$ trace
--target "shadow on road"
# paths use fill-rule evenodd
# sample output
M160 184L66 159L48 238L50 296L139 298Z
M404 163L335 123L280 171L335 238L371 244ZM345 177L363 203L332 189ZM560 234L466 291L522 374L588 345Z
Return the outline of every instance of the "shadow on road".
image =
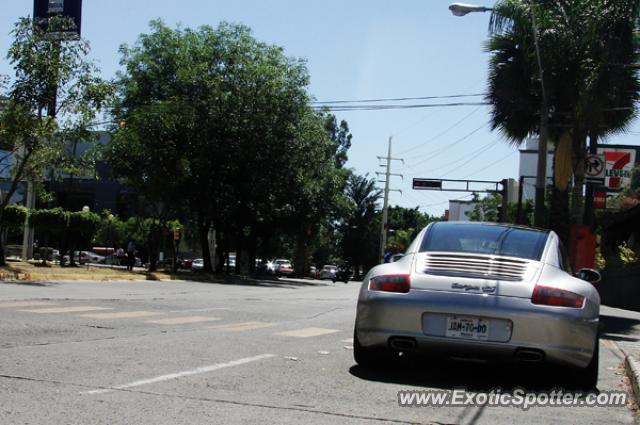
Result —
M375 370L355 365L350 368L349 372L354 376L364 380L396 384L409 387L432 388L451 390L457 388L463 388L474 391L490 391L499 388L506 391L522 388L529 391L549 391L554 389L563 388L569 390L582 390L571 383L571 377L573 373L580 373L571 369L547 366L517 365L499 365L488 363L475 363L435 358L415 357L401 358L385 367Z
M600 315L601 338L617 341L640 341L638 337L640 334L640 320L633 318L616 316Z
M300 278L280 278L273 276L243 276L231 274L225 275L221 275L201 273L194 273L192 274L183 274L174 277L178 279L207 284L217 284L243 286L268 287L291 289L297 289L311 287L324 287L335 285L330 281L323 281Z

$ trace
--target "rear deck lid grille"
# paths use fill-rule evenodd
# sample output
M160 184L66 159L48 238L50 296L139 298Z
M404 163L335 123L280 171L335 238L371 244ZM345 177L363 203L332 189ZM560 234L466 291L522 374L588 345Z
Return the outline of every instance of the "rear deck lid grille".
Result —
M473 255L444 253L440 254L436 253L430 253L425 256L424 273L436 275L502 280L517 281L524 280L528 270L529 261L517 258L487 255Z

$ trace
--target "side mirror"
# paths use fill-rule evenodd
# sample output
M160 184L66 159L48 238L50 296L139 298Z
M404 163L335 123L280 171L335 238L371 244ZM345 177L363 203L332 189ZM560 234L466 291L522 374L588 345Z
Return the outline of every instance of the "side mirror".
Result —
M391 261L389 262L394 262L399 261L402 257L403 259L404 255L403 253L398 253L400 254L396 254L391 257Z
M601 280L601 274L597 271L593 269L586 268L582 268L576 273L576 277L580 279L584 280L593 284L599 283Z

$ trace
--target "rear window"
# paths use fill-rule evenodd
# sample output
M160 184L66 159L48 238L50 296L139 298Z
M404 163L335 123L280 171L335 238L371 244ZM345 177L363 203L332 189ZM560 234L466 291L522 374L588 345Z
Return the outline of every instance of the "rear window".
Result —
M548 232L540 230L474 223L465 224L440 222L432 225L422 241L420 252L439 251L508 256L534 260L540 260L548 236Z

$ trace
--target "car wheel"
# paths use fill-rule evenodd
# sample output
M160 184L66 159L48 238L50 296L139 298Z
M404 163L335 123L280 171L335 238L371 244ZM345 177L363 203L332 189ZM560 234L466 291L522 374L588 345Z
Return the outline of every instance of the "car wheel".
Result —
M355 331L354 329L353 344L354 361L360 366L367 368L379 367L389 363L385 361L391 359L389 350L379 347L364 347L360 345Z

